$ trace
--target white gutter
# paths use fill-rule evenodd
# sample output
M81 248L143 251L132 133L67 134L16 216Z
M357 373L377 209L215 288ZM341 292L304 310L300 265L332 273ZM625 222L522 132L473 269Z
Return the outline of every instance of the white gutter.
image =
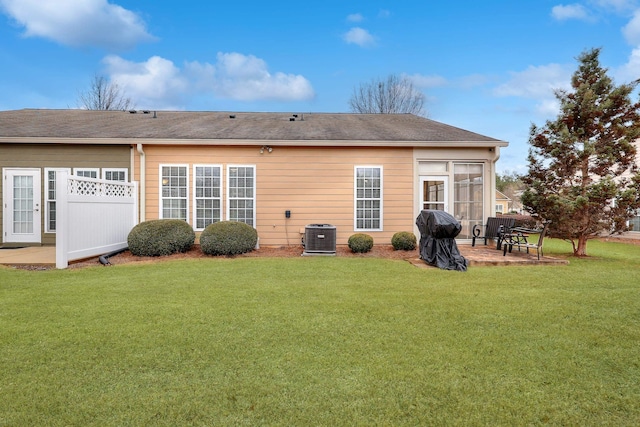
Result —
M497 140L477 141L422 141L402 140L396 141L374 140L296 140L244 139L203 139L181 138L164 138L160 139L146 138L135 138L136 142L132 142L132 138L72 138L50 137L0 137L0 143L60 144L105 145L129 145L133 143L152 145L229 146L259 146L266 145L270 146L317 147L398 147L425 148L480 148L507 147L509 142Z
M144 222L146 219L146 156L141 143L137 143L137 152L139 153L140 157L140 201L139 205L140 209L140 215L139 222Z
M495 211L496 199L496 164L500 157L500 147L496 146L493 150L489 149L495 154L491 160L490 169L490 173L493 178L490 184L490 215L495 217L496 213Z

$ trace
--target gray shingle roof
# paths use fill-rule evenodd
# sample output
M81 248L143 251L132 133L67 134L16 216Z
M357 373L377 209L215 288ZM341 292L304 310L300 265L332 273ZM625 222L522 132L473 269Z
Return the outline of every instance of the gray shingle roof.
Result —
M387 114L309 113L299 114L292 122L293 114L285 113L219 112L152 111L146 112L138 111L134 114L126 111L55 110L25 109L24 110L0 111L0 138L6 140L12 138L59 138L83 139L104 138L111 139L178 140L249 140L290 142L301 141L369 141L379 143L452 143L459 142L506 146L506 142L410 114Z

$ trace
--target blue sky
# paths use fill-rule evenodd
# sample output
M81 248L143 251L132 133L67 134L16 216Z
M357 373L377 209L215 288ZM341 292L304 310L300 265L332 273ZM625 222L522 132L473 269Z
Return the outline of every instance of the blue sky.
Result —
M349 112L348 99L357 85L394 74L408 77L427 96L427 117L509 142L498 164L499 171L525 172L530 123L541 125L558 114L553 89L568 88L570 77L577 66L576 57L587 48L602 47L601 61L618 84L640 79L640 0L581 0L565 2L541 0L474 0L446 2L436 0L284 2L253 1L235 2L214 1L108 0L0 0L0 110L31 108L77 108L78 93L88 88L95 73L115 81L140 109L311 112Z

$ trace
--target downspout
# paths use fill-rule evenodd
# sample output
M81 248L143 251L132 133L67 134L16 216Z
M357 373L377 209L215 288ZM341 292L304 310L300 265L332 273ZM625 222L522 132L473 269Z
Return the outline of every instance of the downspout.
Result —
M144 222L146 219L146 156L141 143L137 143L137 151L140 157L140 169L139 173L140 177L140 198L139 205L140 213L139 222Z
M496 164L500 157L500 147L498 146L488 149L493 152L493 158L491 158L490 168L490 172L492 179L490 183L490 216L495 216L496 194Z

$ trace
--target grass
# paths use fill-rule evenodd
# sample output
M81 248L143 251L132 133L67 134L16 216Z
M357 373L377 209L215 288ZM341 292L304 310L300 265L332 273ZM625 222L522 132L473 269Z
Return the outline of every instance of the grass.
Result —
M314 257L287 259L203 259L75 270L30 272L0 268L0 426L67 425L97 426L254 425L635 425L640 424L640 288L640 247L615 243L589 242L590 259L571 259L568 266L472 267L465 273L416 268L403 261ZM570 253L570 245L550 239L544 253L561 255Z

